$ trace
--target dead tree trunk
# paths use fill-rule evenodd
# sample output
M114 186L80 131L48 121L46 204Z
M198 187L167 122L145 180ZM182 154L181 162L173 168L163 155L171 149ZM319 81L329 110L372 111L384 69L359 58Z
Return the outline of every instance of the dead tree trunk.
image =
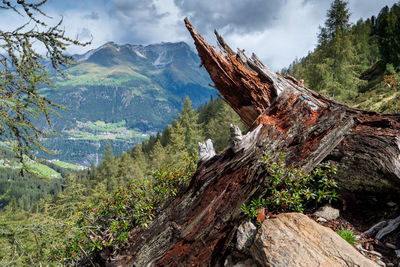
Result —
M218 264L233 236L236 227L241 219L240 211L243 204L253 197L261 195L265 190L263 186L266 178L262 155L268 153L272 158L276 157L282 152L286 153L286 164L300 166L307 172L323 160L330 159L338 164L340 185L351 191L366 191L370 190L391 191L400 189L400 116L383 114L355 109L337 103L306 88L293 78L275 74L254 55L248 59L243 52L234 53L220 36L216 33L222 53L209 46L186 19L186 25L193 38L200 57L220 93L229 105L238 113L245 124L250 127L249 133L240 141L220 154L200 164L186 192L172 202L147 229L139 229L131 234L131 246L114 261L109 266L172 266L214 266Z

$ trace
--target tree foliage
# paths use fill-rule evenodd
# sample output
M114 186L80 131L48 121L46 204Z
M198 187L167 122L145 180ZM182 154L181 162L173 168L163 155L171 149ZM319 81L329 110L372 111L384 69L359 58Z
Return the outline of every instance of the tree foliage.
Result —
M51 85L48 76L48 70L43 62L49 61L52 68L61 73L61 68L72 63L72 57L65 54L66 48L70 45L85 45L89 43L82 43L66 36L64 31L61 27L62 19L53 26L44 21L50 18L42 10L43 6L48 0L38 1L19 0L15 2L5 0L0 3L0 12L11 11L25 19L26 23L13 30L0 29L0 139L14 143L14 150L20 161L24 163L24 155L30 156L33 149L47 150L41 144L41 138L49 136L52 132L52 126L49 116L57 108L62 108L39 93L39 87L44 84ZM46 130L38 128L35 123L43 116L46 118L49 128Z
M378 37L379 45L379 49L383 60L387 63L391 63L397 66L400 66L400 3L394 4L390 10L388 6L384 7L379 14L376 23L376 34Z
M320 32L318 36L318 44L315 50L302 59L296 60L287 69L281 70L299 79L303 79L306 86L314 90L322 93L348 104L355 104L361 99L360 94L377 87L383 88L384 69L382 70L380 66L396 61L395 57L400 49L396 46L400 43L398 39L400 35L396 33L400 24L396 22L399 15L397 15L398 3L390 9L385 6L377 17L373 16L365 21L360 19L355 25L349 23L350 12L347 1L341 0L335 0L328 11L324 27L320 27ZM392 63L396 68L399 63Z

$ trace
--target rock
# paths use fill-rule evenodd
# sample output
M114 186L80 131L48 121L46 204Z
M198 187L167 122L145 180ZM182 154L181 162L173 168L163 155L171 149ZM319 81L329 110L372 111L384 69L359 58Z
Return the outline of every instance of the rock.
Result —
M377 261L376 263L380 266L386 267L386 264L382 261Z
M316 221L319 222L326 222L328 221L324 218L320 217L318 217Z
M228 255L225 260L224 265L224 267L229 267L233 266L232 257L231 255Z
M250 253L260 266L354 266L378 266L376 263L364 257L352 246L330 229L322 226L301 213L282 213L273 218L268 219L264 221L255 238L253 244L250 248Z
M240 261L235 264L233 262L232 257L230 254L226 259L224 265L224 267L257 267L257 263L252 259L250 258L243 261Z
M397 258L400 258L400 250L395 250L395 251Z
M239 226L237 230L237 250L242 251L249 247L252 243L254 239L254 237L257 232L257 227L250 221L246 221Z
M386 206L393 207L397 205L397 204L391 201L390 201L386 203L388 205Z
M251 259L247 259L247 260L240 262L239 262L232 266L233 267L257 267L257 263L253 260Z
M315 216L324 218L327 220L333 220L338 218L339 216L339 210L337 209L332 208L330 205L326 205L318 209L314 214Z

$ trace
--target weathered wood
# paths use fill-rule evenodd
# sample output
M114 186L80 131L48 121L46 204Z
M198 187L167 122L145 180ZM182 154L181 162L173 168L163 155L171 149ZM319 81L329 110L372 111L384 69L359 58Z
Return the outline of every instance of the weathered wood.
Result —
M389 234L394 231L399 227L400 223L400 216L396 217L396 218L389 221L386 226L379 230L377 234L376 235L376 239L380 241L383 237Z
M199 163L210 159L216 155L215 148L214 150L213 144L211 139L206 139L208 140L204 143L198 143L199 147Z
M375 237L375 236L377 233L379 231L384 227L387 225L387 221L383 220L385 221L382 221L378 223L377 223L368 229L367 231L363 232L363 234L373 237Z
M206 43L189 22L185 20L186 25L192 36L201 59L216 87L229 105L236 111L247 126L254 127L260 124L270 124L288 135L288 142L302 142L302 136L295 136L289 130L290 126L296 127L313 128L316 122L321 120L321 114L333 112L338 114L343 121L341 126L336 127L333 121L326 121L324 126L319 122L322 128L313 132L315 137L312 143L303 143L302 151L317 142L323 142L335 149L324 154L319 151L313 152L321 154L315 161L331 160L337 163L339 171L338 179L342 188L352 191L392 192L400 189L400 115L380 114L375 112L356 109L340 104L306 88L293 77L283 77L279 74L273 72L259 60L255 53L248 59L240 49L236 55L216 31L218 41L225 54L218 52ZM288 157L288 162L295 162L309 171L316 162L305 162L301 155L301 150L299 155L296 159ZM294 120L292 116L298 117L300 113L308 113L308 118L301 122ZM328 134L337 135L336 141L328 144L324 138Z
M399 133L400 127L399 116L380 114L373 112L354 109L337 103L306 88L292 77L284 77L271 71L254 55L248 59L242 50L235 54L217 33L217 38L224 54L209 46L186 19L185 23L193 38L200 57L216 87L229 105L238 113L242 120L250 129L246 135L241 137L234 128L229 148L220 154L199 163L198 169L192 178L191 184L184 193L170 203L147 229L138 229L130 235L130 247L107 265L116 266L214 266L220 263L238 225L242 219L241 210L242 205L252 198L265 194L266 173L262 155L268 153L271 159L277 158L283 151L286 155L286 164L300 166L308 172L323 160L330 159L338 163L341 177L339 181L344 188L359 190L394 190L400 188ZM354 178L346 174L358 176Z

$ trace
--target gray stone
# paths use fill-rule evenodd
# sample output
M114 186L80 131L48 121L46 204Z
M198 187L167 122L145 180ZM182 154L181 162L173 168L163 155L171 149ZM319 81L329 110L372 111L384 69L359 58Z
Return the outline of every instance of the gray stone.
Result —
M252 243L257 232L257 228L252 222L248 221L246 221L239 226L237 230L237 250L242 251L249 247Z
M259 265L264 266L280 267L283 266L287 267L302 266L308 267L315 266L350 266L359 267L378 266L377 264L360 254L357 250L329 228L320 225L303 214L297 213L282 213L273 218L268 219L264 221L255 238L249 250L252 257Z
M232 257L231 255L228 255L225 260L224 265L224 267L231 267L233 266Z
M240 262L239 262L232 266L233 267L257 267L257 263L252 259L247 259L247 260Z
M257 263L252 259L250 258L243 261L240 261L235 264L233 262L232 257L230 254L226 259L224 265L224 267L257 267Z
M324 218L327 220L334 220L338 218L340 213L338 209L335 209L330 206L330 205L326 205L318 209L314 214L315 216Z
M318 217L316 221L319 222L326 222L328 221L324 218L320 217Z

